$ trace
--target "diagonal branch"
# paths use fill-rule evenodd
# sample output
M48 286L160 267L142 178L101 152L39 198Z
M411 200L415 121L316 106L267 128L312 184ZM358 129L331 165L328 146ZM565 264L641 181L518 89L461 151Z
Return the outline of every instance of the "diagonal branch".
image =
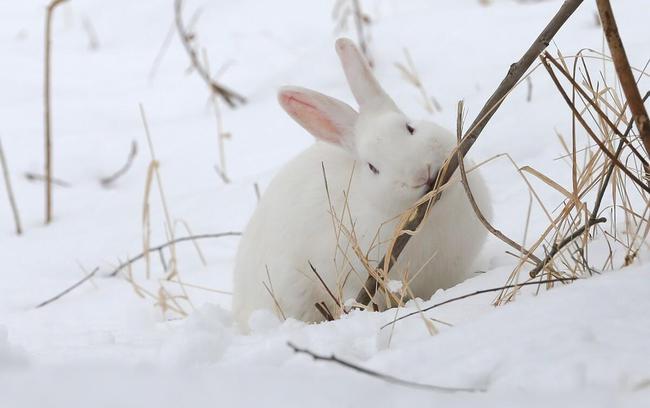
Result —
M482 213L475 199L470 187L463 160L459 156L458 160L459 164L459 172L461 176L461 180L464 190L477 218L490 233L500 240L518 251L524 260L529 258L538 264L542 261L530 251L510 238L491 224ZM457 133L458 142L460 143L462 131L462 113L464 104L462 100L458 102ZM460 150L458 150L458 155L460 155Z
M597 5L604 33L609 46L615 68L638 130L641 139L645 147L647 154L650 154L650 121L629 63L617 26L609 0L596 0Z
M177 243L187 241L193 241L199 239L217 238L235 236L241 236L241 232L225 232L223 233L218 233L194 235L185 237L176 238L163 244L153 247L148 248L147 253L156 251L160 251ZM145 257L146 253L144 252L118 265L108 276L114 277L123 269L135 262Z
M524 282L520 283L479 290L449 299L419 310L405 314L405 315L398 317L380 327L380 329L384 329L384 328L394 324L398 321L405 319L411 316L422 314L422 313L444 305L471 297L483 294L497 292L514 288L518 289L524 286L548 284L562 282L560 283L572 282L580 278L569 277L567 278L558 278Z
M321 355L304 348L299 347L288 341L287 345L297 354L305 354L312 357L315 360L325 361L337 364L353 370L387 382L399 385L432 391L452 393L457 392L484 392L487 390L474 388L459 388L440 386L407 381L390 375L385 374L360 366L339 358L334 355L326 356Z
M38 304L35 308L40 308L45 306L59 299L78 287L95 276L99 269L97 266L91 273L83 277L83 278L53 297L42 302Z
M624 173L641 188L650 194L650 188L627 168L607 147L598 137L590 127L572 102L560 83L557 77L548 63L550 61L566 79L570 81L576 90L584 92L577 84L570 75L549 53L545 53L540 59L563 98L585 130L598 146L605 155ZM602 111L598 108L598 112L605 121L609 123L611 128L620 135L622 140L626 139L611 122ZM592 98L586 98L593 106L597 106Z
M573 111L576 117L605 154L610 158L610 164L598 190L594 206L586 223L560 242L554 245L546 256L542 261L538 262L536 267L529 272L529 276L532 278L536 277L557 254L566 246L582 235L593 226L608 221L602 217L598 217L602 200L609 184L609 181L615 167L621 168L624 172L629 170L620 162L619 157L626 142L628 143L628 136L632 128L634 118L630 121L624 133L620 133L618 129L592 99L587 96L582 89L561 65L548 53L544 53L540 58L556 86L569 106ZM603 119L609 124L610 128L620 136L620 140L615 153L611 153L607 147L598 138L584 120L568 97L548 63L548 61L552 62L555 67L571 82L574 89L579 91ZM647 189L647 186L638 179L634 178L640 187ZM650 91L642 98L642 103L646 101L650 96Z
M581 4L584 0L565 0L562 6L518 62L512 64L505 77L479 113L462 140L459 146L460 156L464 157L475 142L488 122L500 106L505 98L523 76L536 59L544 50L562 26ZM385 256L379 264L377 269L385 270L386 275L411 238L412 234L400 233L396 239L392 248L392 253ZM439 191L433 195L430 200L419 205L411 219L401 231L415 231L423 220L430 206L434 204L442 196ZM436 186L443 185L448 182L458 167L458 156L455 152L448 160L448 165L438 172ZM375 293L377 288L377 281L370 275L356 297L357 302L361 304L368 304Z

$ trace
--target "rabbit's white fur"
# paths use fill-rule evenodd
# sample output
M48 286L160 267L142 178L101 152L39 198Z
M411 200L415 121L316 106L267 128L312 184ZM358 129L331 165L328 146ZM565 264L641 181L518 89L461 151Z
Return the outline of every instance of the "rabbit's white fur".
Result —
M360 107L359 114L343 102L303 88L285 87L279 93L280 104L299 123L317 138L316 143L285 165L268 186L242 237L237 254L234 278L233 309L235 317L243 330L247 330L249 317L256 309L270 309L281 315L311 322L324 319L313 304L323 301L332 312L337 307L310 267L310 262L333 294L345 300L356 296L368 274L352 248L345 230L353 232L357 243L375 266L383 256L401 215L422 196L439 168L455 146L455 137L448 131L430 122L408 120L380 87L355 45L349 39L339 39L336 45L349 85ZM427 299L439 288L448 288L470 276L470 267L485 240L486 232L477 219L459 182L453 182L425 220L420 230L410 241L390 272L393 279L401 279L408 270L409 286L415 296ZM487 188L477 169L468 174L471 189L484 214L490 217L491 209ZM467 169L471 168L471 161L465 160Z

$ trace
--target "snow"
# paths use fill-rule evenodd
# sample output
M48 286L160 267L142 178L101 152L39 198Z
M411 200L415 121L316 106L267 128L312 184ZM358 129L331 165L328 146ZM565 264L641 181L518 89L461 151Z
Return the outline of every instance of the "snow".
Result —
M203 12L195 28L214 68L233 61L220 80L250 98L246 106L233 110L221 107L225 130L233 135L226 143L227 172L234 181L226 186L213 169L219 157L215 121L204 83L194 74L186 74L188 59L175 36L152 77L152 64L172 23L172 2L75 0L59 7L54 22L53 95L54 174L72 186L55 188L53 224L43 226L43 185L24 180L23 172L42 172L42 43L45 1L4 3L0 17L0 53L3 57L0 81L0 135L8 160L26 234L14 237L10 208L0 186L0 393L5 407L53 406L200 406L215 405L353 406L410 404L501 407L560 405L582 407L647 406L650 400L650 293L647 244L634 265L536 294L536 287L526 287L513 303L494 308L495 294L475 296L430 311L437 334L432 335L417 315L381 329L396 316L473 291L502 285L516 264L503 245L491 240L476 263L477 277L396 312L354 312L338 321L310 326L294 320L282 321L267 311L256 312L251 320L251 335L242 335L231 321L229 295L186 286L191 303L179 300L189 316L161 312L152 299L140 297L124 276L106 277L120 261L142 252L142 208L149 154L137 104L142 103L149 123L169 209L174 220L185 220L194 233L241 231L256 204L254 182L262 189L282 164L313 142L276 104L275 90L285 84L307 86L352 103L333 49L332 1L294 1L186 2L186 19L200 5ZM559 1L525 3L502 0L483 8L478 1L379 0L368 4L377 77L406 113L418 118L427 116L417 91L401 79L393 63L404 59L402 49L407 46L426 88L444 107L431 119L454 129L456 100L464 99L472 119L501 78L560 5ZM527 104L525 86L514 91L471 151L476 162L507 151L519 166L529 165L562 182L569 181L570 168L554 158L564 154L555 132L570 134L570 114L544 72L538 70L532 75L533 99ZM177 245L178 268L185 283L229 292L237 237L198 241L205 259L204 265L190 242ZM495 224L515 238L522 239L529 198L522 181L507 160L499 159L485 166L494 200ZM645 0L630 0L613 5L632 65L643 67L648 56L650 28ZM287 341L318 353L340 357L378 371L420 383L487 389L484 393L440 393L394 385L292 352ZM553 41L565 56L585 47L602 50L602 33L594 23L595 4L586 1ZM150 197L152 246L166 241L163 208L155 184ZM134 282L155 293L164 274L155 252L149 281L142 261L133 265ZM109 188L100 187L98 179L115 171L125 160L133 139L140 148L132 169ZM42 309L33 307L73 284L96 267L101 269L91 281ZM543 212L534 206L527 238L536 237L548 224ZM91 51L81 22L86 17L98 32L99 48ZM536 185L542 200L552 208L563 198L556 191ZM605 253L604 243L595 243L591 255L597 259ZM163 283L171 293L180 294L177 284ZM642 90L649 88L647 77L640 82ZM185 236L184 228L178 225L177 236Z

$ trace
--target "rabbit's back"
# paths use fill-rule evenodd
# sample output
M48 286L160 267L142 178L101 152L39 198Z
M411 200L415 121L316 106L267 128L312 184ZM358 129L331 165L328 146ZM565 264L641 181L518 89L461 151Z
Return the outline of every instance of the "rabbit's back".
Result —
M275 310L277 314L309 321L318 320L311 300L321 296L322 284L316 282L317 277L311 269L309 263L315 266L328 285L336 285L335 273L331 272L337 239L330 212L330 201L335 208L342 208L341 198L346 172L348 180L354 161L344 151L323 143L316 143L284 166L268 186L245 230L238 249L234 274L233 310L238 321L245 327L251 311L262 308ZM327 177L327 186L333 193L328 194L325 181Z

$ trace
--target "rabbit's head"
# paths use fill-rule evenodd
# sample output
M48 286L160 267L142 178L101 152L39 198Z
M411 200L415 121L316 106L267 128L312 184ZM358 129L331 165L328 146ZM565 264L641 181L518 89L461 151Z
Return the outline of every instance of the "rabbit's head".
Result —
M407 208L426 192L433 182L438 170L455 145L455 140L449 132L431 122L411 120L404 115L375 79L364 57L351 40L342 38L336 41L336 49L352 92L359 105L359 113L343 102L314 91L297 87L283 87L279 92L278 98L281 105L292 118L319 140L336 145L349 152L356 161L355 174L361 179L358 187L368 198L369 203L388 211L401 211Z

